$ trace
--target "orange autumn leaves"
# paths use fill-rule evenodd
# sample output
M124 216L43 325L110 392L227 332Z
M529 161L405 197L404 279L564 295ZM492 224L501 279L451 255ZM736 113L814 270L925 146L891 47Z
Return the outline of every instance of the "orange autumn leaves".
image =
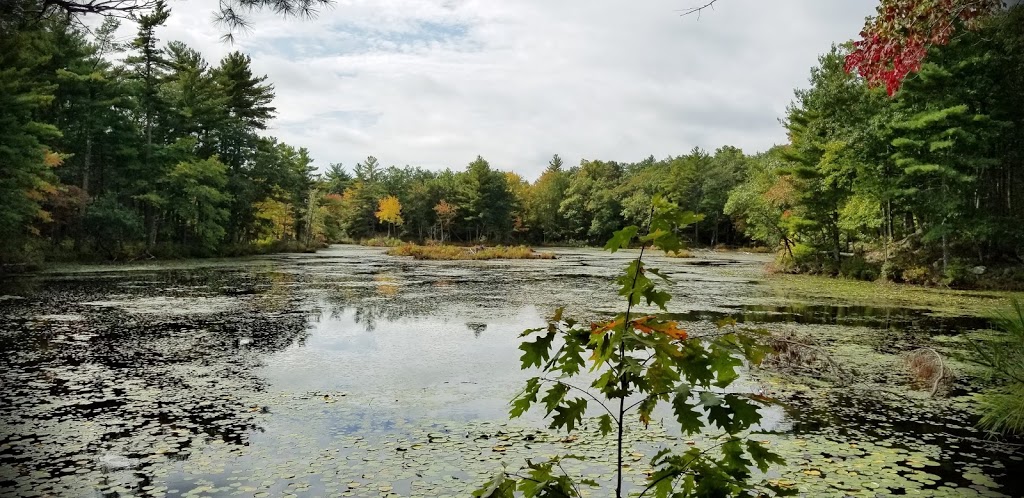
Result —
M651 334L659 332L676 340L686 340L688 335L685 330L678 328L677 322L673 321L666 321L658 320L656 316L652 315L648 315L630 321L629 324L633 329L646 334ZM624 319L620 318L603 324L595 323L591 324L591 334L603 334L622 326Z

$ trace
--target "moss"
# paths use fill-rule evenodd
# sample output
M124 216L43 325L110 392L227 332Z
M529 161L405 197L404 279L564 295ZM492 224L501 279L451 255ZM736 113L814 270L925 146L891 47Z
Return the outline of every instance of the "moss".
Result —
M548 252L537 252L527 246L464 247L448 245L425 246L413 244L406 244L388 249L387 254L395 256L410 256L416 259L429 260L478 260L501 259L555 259L555 254Z

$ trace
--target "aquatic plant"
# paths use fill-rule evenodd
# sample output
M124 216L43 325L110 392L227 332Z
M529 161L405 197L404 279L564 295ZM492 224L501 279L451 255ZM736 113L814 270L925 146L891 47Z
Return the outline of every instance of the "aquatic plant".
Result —
M944 391L949 389L954 378L953 373L940 353L933 348L925 347L910 352L906 357L905 361L915 384L920 387L928 389L931 397L940 394L940 389Z
M548 252L537 252L527 246L521 246L465 247L449 245L428 245L404 244L388 250L386 254L396 256L410 256L416 259L425 260L478 260L501 259L555 259L555 254Z
M692 251L685 249L680 249L679 251L666 253L666 256L673 258L694 258L695 256Z
M782 332L771 335L766 342L773 352L763 364L777 370L793 374L810 376L816 378L827 378L833 381L838 385L844 385L851 382L853 376L828 353L813 337L801 336L791 332Z
M641 247L638 255L618 278L619 294L626 299L625 312L608 322L583 325L557 311L546 327L525 331L521 336L534 338L520 344L522 369L539 369L542 374L528 380L524 389L511 402L510 417L517 418L538 404L542 404L551 429L573 432L582 426L589 407L605 412L595 419L601 435L616 437L616 497L623 498L624 438L630 414L646 429L658 404L668 402L682 433L696 435L712 424L721 431L706 447L686 446L682 452L671 446L661 449L650 460L651 472L638 496L675 497L702 496L756 496L769 492L781 495L795 494L794 489L770 481L752 482L752 466L766 472L771 464L785 461L759 442L743 437L761 419L760 406L770 401L762 396L728 391L744 362L759 363L769 349L759 344L755 335L736 332L734 323L723 323L721 332L703 337L691 336L663 314L635 315L634 308L645 302L667 312L666 304L673 296L656 287L654 279L669 280L660 272L643 264L644 253L651 247L672 253L683 247L676 230L700 220L700 216L682 210L660 197L655 197L645 235L635 225L616 231L604 248L612 253L636 241ZM504 468L473 495L478 497L509 498L517 495L582 497L580 486L599 486L593 479L575 480L561 468L564 461L585 459L580 454L554 456L544 461L526 460L526 466L514 472ZM586 367L596 376L587 389L569 381L582 375Z
M984 363L991 368L994 376L1002 384L977 395L977 399L982 416L978 424L983 428L997 432L1024 433L1024 304L1014 299L1012 312L999 315L995 322L998 327L1007 333L1005 340L990 341L982 344L972 342L982 357Z
M400 239L389 236L385 237L374 237L360 240L359 245L374 247L396 247L402 245L403 243Z

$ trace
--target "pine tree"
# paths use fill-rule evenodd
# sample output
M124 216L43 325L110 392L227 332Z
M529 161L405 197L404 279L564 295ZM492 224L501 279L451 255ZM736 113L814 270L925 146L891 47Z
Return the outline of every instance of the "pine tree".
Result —
M46 216L41 207L42 192L50 188L55 178L49 168L57 163L45 144L60 136L57 127L36 121L39 112L53 101L54 86L35 78L33 71L47 60L46 46L52 40L45 31L20 31L5 23L0 23L0 110L0 200L0 263L25 257L24 242L35 230L32 225L37 220Z

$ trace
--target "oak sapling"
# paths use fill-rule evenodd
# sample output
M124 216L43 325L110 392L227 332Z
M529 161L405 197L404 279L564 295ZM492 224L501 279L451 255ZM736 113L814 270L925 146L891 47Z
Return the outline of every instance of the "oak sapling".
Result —
M665 314L671 294L656 287L656 281L668 282L666 275L645 265L643 255L650 247L670 253L684 249L677 231L702 219L656 195L643 235L639 226L628 226L616 232L604 248L612 253L635 244L640 246L639 254L616 280L626 304L625 311L608 322L584 325L556 311L546 327L525 331L521 336L529 338L520 345L522 368L541 370L511 402L510 417L515 418L542 404L550 429L574 431L581 425L592 402L605 411L596 420L603 436L616 436L615 496L685 497L791 495L797 491L752 478L753 466L765 473L771 464L784 463L781 457L745 436L761 419L760 407L770 401L757 395L728 392L745 361L757 365L769 350L758 342L758 332L736 330L735 323L723 323L719 334L692 336L664 314L636 314L633 307L655 305ZM683 452L667 446L650 459L651 472L644 488L630 491L623 488L625 418L635 415L643 427L647 427L658 404L668 402L681 431L688 435L718 429L707 447L687 446ZM596 480L572 480L559 463L567 459L584 459L576 455L564 455L541 462L530 460L520 470L503 469L473 495L478 497L509 498L516 496L581 496L580 486L598 487ZM571 382L586 369L598 376L586 387Z

